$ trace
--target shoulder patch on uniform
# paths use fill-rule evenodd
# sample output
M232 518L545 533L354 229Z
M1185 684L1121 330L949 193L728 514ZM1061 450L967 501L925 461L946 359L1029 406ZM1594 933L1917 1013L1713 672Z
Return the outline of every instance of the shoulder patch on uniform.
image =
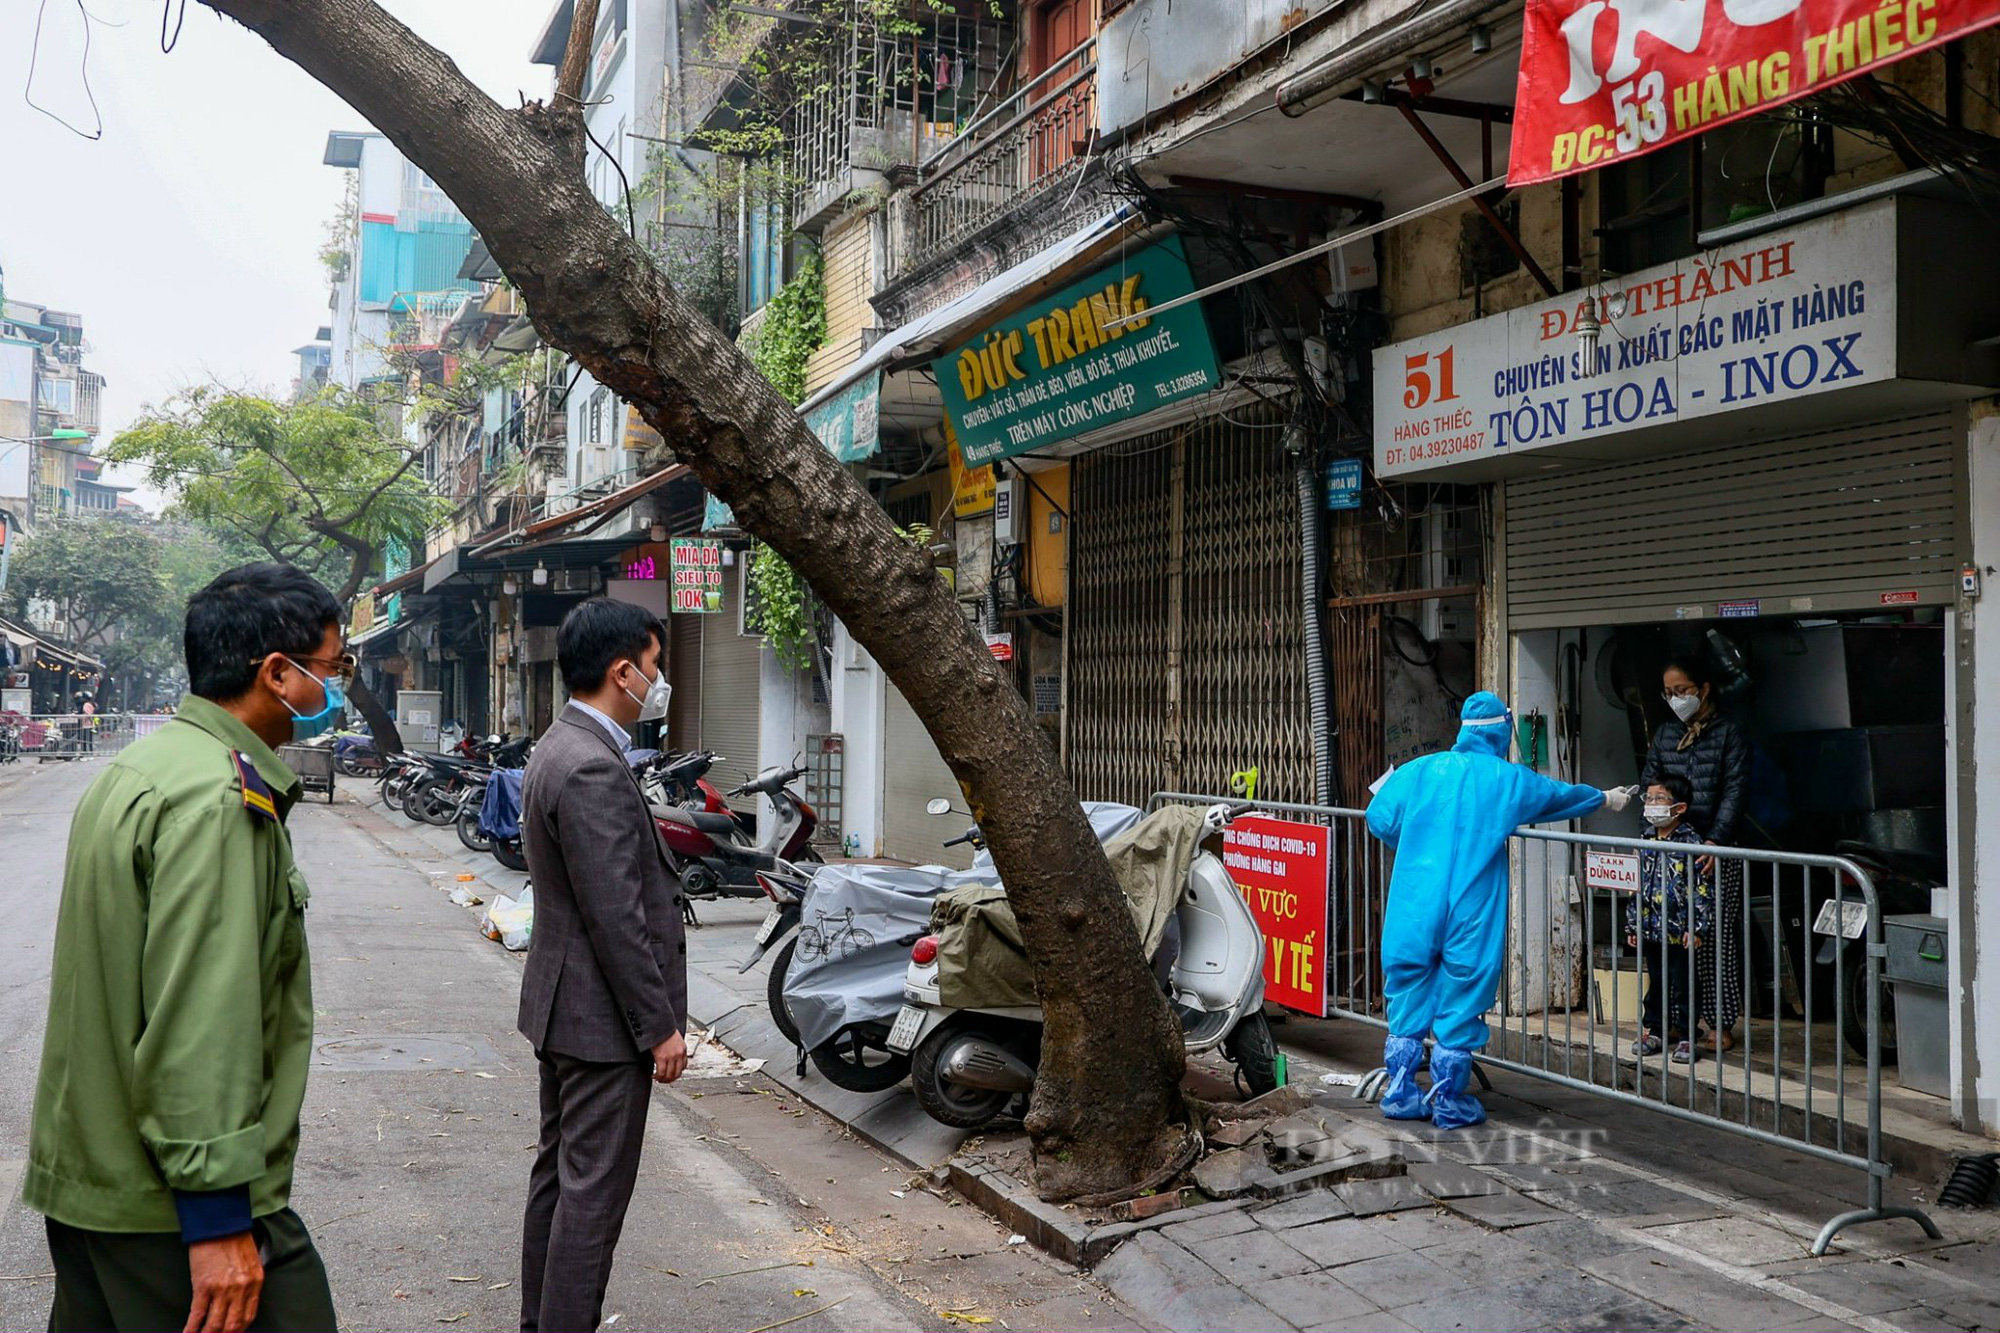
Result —
M244 807L249 811L273 822L279 820L273 791L261 776L252 760L241 751L232 751L231 756L238 773Z

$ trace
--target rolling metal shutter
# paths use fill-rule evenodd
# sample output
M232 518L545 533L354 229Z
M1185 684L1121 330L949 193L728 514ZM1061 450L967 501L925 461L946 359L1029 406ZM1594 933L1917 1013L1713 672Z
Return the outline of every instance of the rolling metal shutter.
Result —
M962 868L970 865L973 850L968 846L941 848L940 843L965 831L968 821L961 817L932 817L924 809L931 798L947 797L955 808L965 808L960 787L915 713L894 685L885 682L883 855L926 864L942 864Z
M726 792L754 778L759 770L760 716L760 655L762 639L734 633L733 617L723 614L700 617L685 613L675 619L704 619L701 634L700 730L702 747L721 756L708 776L712 784ZM755 797L731 801L734 809L755 810Z
M1954 597L1964 547L1957 517L1963 445L1948 412L1829 431L1673 452L1669 461L1622 462L1505 483L1505 597L1511 630L1715 618L1726 601L1737 614L1789 615L1947 602Z
M673 691L669 706L667 744L670 748L683 751L702 749L700 704L702 697L701 660L704 614L671 614L667 619L669 631L668 672Z
M1080 797L1142 804L1157 789L1226 793L1232 772L1257 767L1260 797L1309 802L1314 794L1314 762L1307 696L1298 500L1293 472L1280 444L1281 414L1261 407L1232 421L1217 417L1159 432L1078 459L1074 475L1066 756Z

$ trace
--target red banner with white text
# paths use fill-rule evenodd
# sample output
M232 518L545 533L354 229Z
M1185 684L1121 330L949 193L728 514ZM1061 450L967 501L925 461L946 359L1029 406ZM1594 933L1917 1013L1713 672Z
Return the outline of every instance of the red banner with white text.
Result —
M1223 831L1225 867L1256 918L1265 941L1265 1000L1316 1015L1326 1013L1325 967L1332 846L1329 827L1244 814Z
M1606 0L1527 0L1508 182L1517 186L1608 165L1791 100L2000 21L2000 3L1990 0Z

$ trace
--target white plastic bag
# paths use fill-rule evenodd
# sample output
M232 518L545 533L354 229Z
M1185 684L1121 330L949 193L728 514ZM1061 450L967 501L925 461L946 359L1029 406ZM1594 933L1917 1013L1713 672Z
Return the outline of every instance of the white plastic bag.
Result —
M500 942L510 951L521 951L527 949L531 940L533 920L533 893L530 887L518 901L503 894L496 895L481 921L481 931L489 938Z

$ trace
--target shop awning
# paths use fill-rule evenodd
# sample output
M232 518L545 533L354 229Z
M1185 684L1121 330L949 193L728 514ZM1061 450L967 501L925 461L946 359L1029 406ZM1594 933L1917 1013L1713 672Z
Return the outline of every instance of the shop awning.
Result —
M31 665L41 666L45 669L64 669L95 674L102 672L104 663L78 650L61 648L44 640L35 641L35 649L28 659Z
M428 561L371 589L368 595L377 598L390 596L420 586L435 561Z
M351 636L347 641L349 652L392 636L408 626L409 621L399 619L375 625L357 635Z
M426 593L431 592L458 573L461 547L454 547L444 552L425 567L425 573L422 583L422 590Z
M641 498L680 478L691 475L686 465L672 465L606 495L570 510L528 523L495 539L468 549L467 554L472 560L485 561L514 550L561 541L572 535L585 535Z
M34 648L40 640L31 632L8 621L0 618L0 636L9 640L25 653Z
M967 293L883 336L842 372L841 377L800 404L799 413L810 420L815 411L851 389L857 382L908 363L927 361L942 351L957 333L974 324L984 322L1003 305L1038 294L1029 290L1053 277L1109 239L1139 215L1130 205L1117 208L1047 249L1011 267Z

